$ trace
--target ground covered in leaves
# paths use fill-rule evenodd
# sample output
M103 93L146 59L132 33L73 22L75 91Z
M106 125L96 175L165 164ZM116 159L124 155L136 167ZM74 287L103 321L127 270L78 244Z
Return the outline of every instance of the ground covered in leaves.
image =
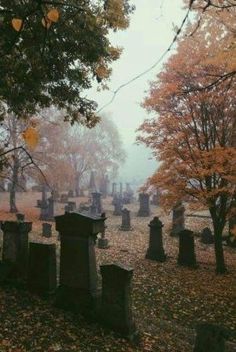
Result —
M131 210L131 219L133 230L129 232L120 231L121 218L112 215L111 197L104 201L104 208L108 217L106 235L109 240L110 249L96 249L98 269L100 264L117 262L134 267L133 288L133 310L137 326L140 332L140 344L136 346L93 323L88 323L80 316L54 308L50 300L45 300L33 295L22 289L5 286L0 286L0 352L12 352L57 351L68 352L73 351L82 352L99 351L136 352L140 351L175 352L193 352L196 325L200 322L212 322L223 326L230 332L230 337L227 343L227 352L236 352L236 250L225 246L225 256L229 271L227 275L215 275L215 267L214 250L212 245L202 245L196 237L196 251L199 267L195 270L179 267L176 262L178 250L178 240L169 236L171 217L163 213L161 208L152 206L152 215L148 218L137 218L138 202L126 207ZM164 244L168 260L164 263L158 263L144 259L148 244L149 222L154 215L159 215L164 224ZM25 213L27 221L33 221L33 230L30 235L30 241L57 242L58 254L60 249L55 229L51 239L46 239L41 236L41 223L38 219L39 211L35 206L39 194L32 193L18 194L19 211ZM210 223L208 219L187 218L186 227L198 231ZM7 194L3 194L0 203L0 220L12 219L16 217L8 213ZM55 208L58 214L62 213L63 205L59 204ZM82 199L76 199L78 204Z

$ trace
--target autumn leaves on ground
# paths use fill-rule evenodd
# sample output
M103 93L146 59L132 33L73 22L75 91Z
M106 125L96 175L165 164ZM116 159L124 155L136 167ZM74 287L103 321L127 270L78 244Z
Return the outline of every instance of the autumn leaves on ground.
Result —
M63 352L128 351L192 352L195 336L195 327L200 322L210 322L222 325L229 331L230 337L227 346L227 351L236 351L236 327L235 308L236 276L235 249L225 246L225 254L229 273L224 275L215 275L215 262L213 246L200 243L195 237L197 259L199 266L196 270L179 267L177 263L178 243L177 239L169 236L171 217L165 214L160 207L151 206L152 213L150 217L144 218L135 217L138 210L138 201L128 206L131 211L131 220L133 231L125 232L120 231L121 217L112 215L113 206L110 197L103 201L103 205L108 217L106 235L109 240L110 249L96 249L97 261L97 266L106 263L117 262L134 267L133 288L133 309L135 320L141 335L141 341L139 346L133 346L129 342L110 331L105 330L98 325L86 322L82 317L55 308L50 301L43 300L23 290L5 286L0 289L1 304L0 347L1 352L59 351ZM30 235L30 241L55 242L59 251L59 242L54 228L52 239L46 239L41 237L41 223L38 219L39 211L35 206L39 194L30 192L17 194L17 202L19 210L26 214L26 220L33 221L33 229ZM149 231L148 224L154 215L158 215L164 224L164 245L168 260L163 264L144 259L148 244L148 237ZM208 219L200 219L187 218L187 226L197 231L208 225ZM3 195L1 201L1 220L11 219L15 216L8 213L8 206ZM56 210L57 214L62 213L63 205L57 203ZM86 199L76 198L77 204Z

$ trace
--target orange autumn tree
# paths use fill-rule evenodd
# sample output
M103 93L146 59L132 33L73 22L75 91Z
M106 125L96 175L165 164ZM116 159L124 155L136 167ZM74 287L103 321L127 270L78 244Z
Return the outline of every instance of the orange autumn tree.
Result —
M236 151L234 143L236 124L236 99L235 95L236 81L233 76L230 81L225 81L209 90L195 88L204 87L210 78L207 73L218 76L219 72L227 71L229 64L231 67L233 62L229 62L229 41L226 35L231 36L222 22L216 27L216 19L211 20L209 16L204 27L193 36L189 37L184 36L180 41L176 53L170 57L164 68L163 72L159 74L156 81L152 83L148 96L145 100L143 106L149 112L155 112L154 118L145 120L139 129L141 133L137 139L152 149L154 155L160 162L160 166L154 175L148 180L148 184L154 185L163 189L165 204L170 207L178 200L184 199L202 204L208 208L211 216L214 230L215 244L216 269L217 273L224 273L226 269L222 244L222 234L236 194ZM185 34L191 33L193 27L190 26ZM231 55L235 55L235 48L231 48ZM223 55L224 49L227 55Z

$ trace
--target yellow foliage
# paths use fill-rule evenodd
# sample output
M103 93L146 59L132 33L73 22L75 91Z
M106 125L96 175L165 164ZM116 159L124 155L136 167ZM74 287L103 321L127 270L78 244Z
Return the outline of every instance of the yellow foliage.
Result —
M52 22L57 22L59 18L59 11L55 8L51 9L47 14L47 19L48 19Z
M18 33L22 28L23 23L22 19L17 18L13 18L12 21L12 26Z
M28 127L22 134L22 136L25 142L30 149L34 149L37 145L39 140L39 135L37 130L33 127Z

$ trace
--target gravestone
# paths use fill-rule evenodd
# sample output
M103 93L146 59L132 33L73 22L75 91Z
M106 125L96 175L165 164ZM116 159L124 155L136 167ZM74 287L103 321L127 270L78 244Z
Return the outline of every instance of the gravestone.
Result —
M47 221L54 221L54 200L52 196L50 197L49 197L47 201L43 203L43 204L40 209L41 209L40 216L40 220Z
M56 244L34 243L30 243L29 250L29 256L28 279L27 281L29 290L35 293L42 295L53 294L56 290L57 284L56 261Z
M100 266L102 278L102 295L101 318L103 323L109 328L113 330L126 337L133 339L137 332L134 321L132 313L132 305L131 282L133 274L133 269L131 268L120 265L111 264L109 265L104 265Z
M193 352L224 352L225 350L225 340L228 336L228 334L224 328L211 324L206 323L202 323L197 326L196 330L197 334L195 342L195 344Z
M52 225L48 223L43 223L42 226L42 233L43 237L50 238L52 235Z
M101 217L104 218L104 227L103 227L101 232L101 236L98 240L98 248L101 249L105 249L109 248L108 241L109 240L105 238L105 231L106 227L105 223L106 217L105 213L103 213L102 212Z
M140 193L139 195L139 199L140 207L137 216L142 217L148 217L150 214L149 199L149 195L146 193Z
M65 207L65 212L71 212L76 211L76 202L68 202L68 203Z
M178 233L179 239L179 247L178 264L184 266L195 268L196 268L197 264L196 263L196 259L194 241L194 236L193 231L186 229L184 230L183 230Z
M117 183L112 183L112 194L110 194L114 197L117 192Z
M113 202L114 208L113 215L117 216L121 216L122 214L122 209L123 205L122 200L119 196L120 195L116 195L114 199L113 198Z
M163 246L162 231L163 224L162 223L159 219L158 217L154 217L152 221L150 222L148 226L150 227L149 242L149 247L146 254L146 259L149 259L154 260L160 262L164 262L166 259L166 254L165 254Z
M171 236L177 236L180 231L184 230L185 226L185 218L184 216L185 208L182 203L181 201L180 201L176 203L172 210L172 225Z
M17 221L24 222L25 219L25 215L21 213L17 213L16 215Z
M105 218L98 216L90 216L78 213L66 213L65 215L57 216L55 217L56 225L56 229L59 233L61 242L60 263L60 285L57 291L57 295L56 302L57 306L74 311L80 312L86 315L95 314L95 309L97 301L97 273L95 252L94 248L97 234L103 231Z
M91 213L94 214L101 214L102 212L101 195L101 193L99 192L92 192L92 198Z
M122 231L131 231L132 229L131 225L130 224L130 212L127 208L123 208L125 209L122 209L122 223L119 229Z
M210 228L208 227L206 227L202 230L201 235L201 242L205 244L213 244L214 242L214 237Z
M2 259L3 263L9 264L11 268L11 274L12 278L21 279L25 279L27 275L28 253L28 235L32 228L32 222L6 221L2 223L1 228L3 232L3 244Z

